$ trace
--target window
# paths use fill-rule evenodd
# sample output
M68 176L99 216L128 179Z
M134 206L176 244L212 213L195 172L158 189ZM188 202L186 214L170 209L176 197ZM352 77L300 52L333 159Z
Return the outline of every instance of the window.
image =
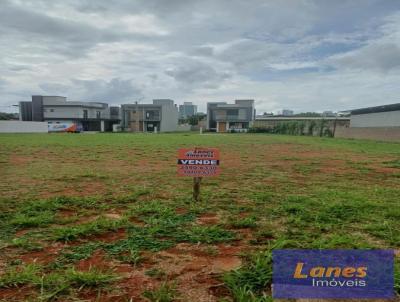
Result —
M146 119L149 120L158 120L160 118L160 114L158 110L146 110L145 115Z
M88 118L88 111L87 110L83 110L83 118L86 119Z
M101 112L100 111L96 111L96 118L99 119L101 118Z
M239 112L239 110L237 109L228 109L227 111L227 115L230 116L238 116Z

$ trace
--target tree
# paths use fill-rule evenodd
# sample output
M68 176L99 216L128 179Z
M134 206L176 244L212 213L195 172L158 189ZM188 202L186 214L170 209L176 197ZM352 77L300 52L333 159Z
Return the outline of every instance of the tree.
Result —
M18 117L16 113L10 113L0 112L0 120L14 120L18 119Z

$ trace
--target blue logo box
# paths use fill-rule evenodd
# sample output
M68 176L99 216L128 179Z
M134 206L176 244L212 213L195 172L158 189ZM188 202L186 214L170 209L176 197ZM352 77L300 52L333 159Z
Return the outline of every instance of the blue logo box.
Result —
M394 254L393 250L273 250L273 285L272 289L274 298L355 298L359 299L366 298L394 298Z

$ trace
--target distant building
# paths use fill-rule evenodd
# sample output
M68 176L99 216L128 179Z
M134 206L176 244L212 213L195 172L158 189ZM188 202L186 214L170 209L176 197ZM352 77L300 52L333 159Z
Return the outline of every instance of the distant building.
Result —
M184 102L184 104L183 105L179 105L179 118L181 119L185 119L189 117L193 116L197 114L197 105L193 105L192 102Z
M282 116L292 116L294 115L294 111L292 110L287 109L283 109L282 112Z
M120 111L119 107L109 107L107 103L93 102L89 102L67 101L67 98L62 96L50 96L34 95L31 102L24 101L19 103L19 119L22 121L32 121L41 122L45 121L50 124L61 124L70 123L85 131L112 131L112 125L120 123Z
M400 103L393 104L350 110L351 114L350 119L350 127L338 129L335 137L352 138L369 139L385 141L400 141Z
M337 115L332 111L324 111L322 114L323 117L333 117Z
M207 129L211 131L221 132L225 132L233 130L238 131L246 131L250 127L253 120L254 120L255 116L254 100L235 100L235 104L228 104L225 102L213 102L207 103Z
M125 104L121 105L122 117L121 125L124 130L135 132L153 132L157 129L158 132L167 132L176 131L178 126L178 110L173 100L167 99L155 99L152 104Z
M272 113L265 112L264 113L260 115L256 115L256 119L259 118L267 117L271 117L275 115L271 112Z

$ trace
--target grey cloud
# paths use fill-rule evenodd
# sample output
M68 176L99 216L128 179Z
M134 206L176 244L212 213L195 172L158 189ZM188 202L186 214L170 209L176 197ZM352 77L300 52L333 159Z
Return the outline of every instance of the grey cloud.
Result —
M129 0L120 0L112 2L108 0L98 0L94 1L90 0L75 0L71 3L80 10L87 12L105 12L109 11L122 12L130 11L139 12L149 12L165 16L170 15L175 13L179 13L191 7L201 1L173 0L164 1L156 0L137 0L133 1Z
M218 71L209 65L203 62L191 59L180 59L176 64L176 65L166 70L165 73L170 76L174 78L179 83L191 86L211 88L215 88L219 86L221 82L230 77L231 75L229 71Z
M393 43L377 43L375 44L371 44L346 54L331 57L328 62L339 68L349 69L368 70L383 72L387 72L400 67L400 47Z
M391 76L391 83L397 83L400 73L390 72L383 77L381 71L397 71L400 63L398 44L400 15L392 17L392 23L382 16L394 15L400 9L400 2L375 0L334 1L322 0L254 0L250 1L234 0L75 0L0 0L0 75L8 82L0 94L1 100L11 97L17 101L22 94L44 93L65 95L70 99L118 102L144 95L148 98L169 96L178 100L202 98L215 99L233 98L245 94L284 104L289 107L307 106L298 99L309 101L311 106L329 101L335 105L344 93L349 103L362 98L357 92L361 90L380 99L385 88L369 85L378 82L382 85ZM399 95L398 86L392 85L387 94ZM348 89L341 88L353 77L357 79ZM318 68L318 73L306 72L308 66ZM279 74L279 81L270 81L274 73ZM354 70L370 70L366 73L353 72ZM327 82L338 83L329 88ZM323 96L319 95L322 91L328 91ZM387 24L383 30L379 24ZM323 78L328 73L331 78ZM86 80L67 80L71 78Z
M214 48L211 46L195 46L197 47L193 47L193 49L191 51L192 54L200 56L212 56L214 53Z
M12 65L8 67L8 70L15 72L19 72L24 71L32 70L32 68L26 65L23 65L19 64L17 65Z
M254 71L261 68L265 68L267 63L277 63L285 59L288 54L289 45L283 45L275 43L271 43L246 39L243 39L217 52L217 57L221 60L227 61L232 63L243 72Z
M4 86L5 88L6 82L6 81L1 78L0 79L0 92Z
M71 88L69 85L62 84L58 83L42 83L38 85L46 94L57 95L68 93Z
M21 41L35 44L44 45L50 50L69 56L78 56L85 55L86 51L99 43L106 43L118 41L137 39L143 36L138 34L127 33L118 29L101 29L81 22L77 22L61 18L57 18L46 15L6 1L2 5L0 12L0 25L3 36L16 36L20 35Z
M53 83L41 84L40 87L45 93L58 95L61 94L67 95L69 99L92 101L100 101L119 104L120 102L133 100L143 95L142 94L141 88L134 85L131 80L126 80L118 78L114 78L109 81L101 80L84 80L72 79L69 84Z
M109 81L99 80L73 80L72 82L76 85L83 90L82 97L88 99L92 99L98 101L106 101L111 103L121 101L128 101L136 98L142 96L142 92L140 87L136 87L131 80L125 80L117 78L113 78L113 79Z

